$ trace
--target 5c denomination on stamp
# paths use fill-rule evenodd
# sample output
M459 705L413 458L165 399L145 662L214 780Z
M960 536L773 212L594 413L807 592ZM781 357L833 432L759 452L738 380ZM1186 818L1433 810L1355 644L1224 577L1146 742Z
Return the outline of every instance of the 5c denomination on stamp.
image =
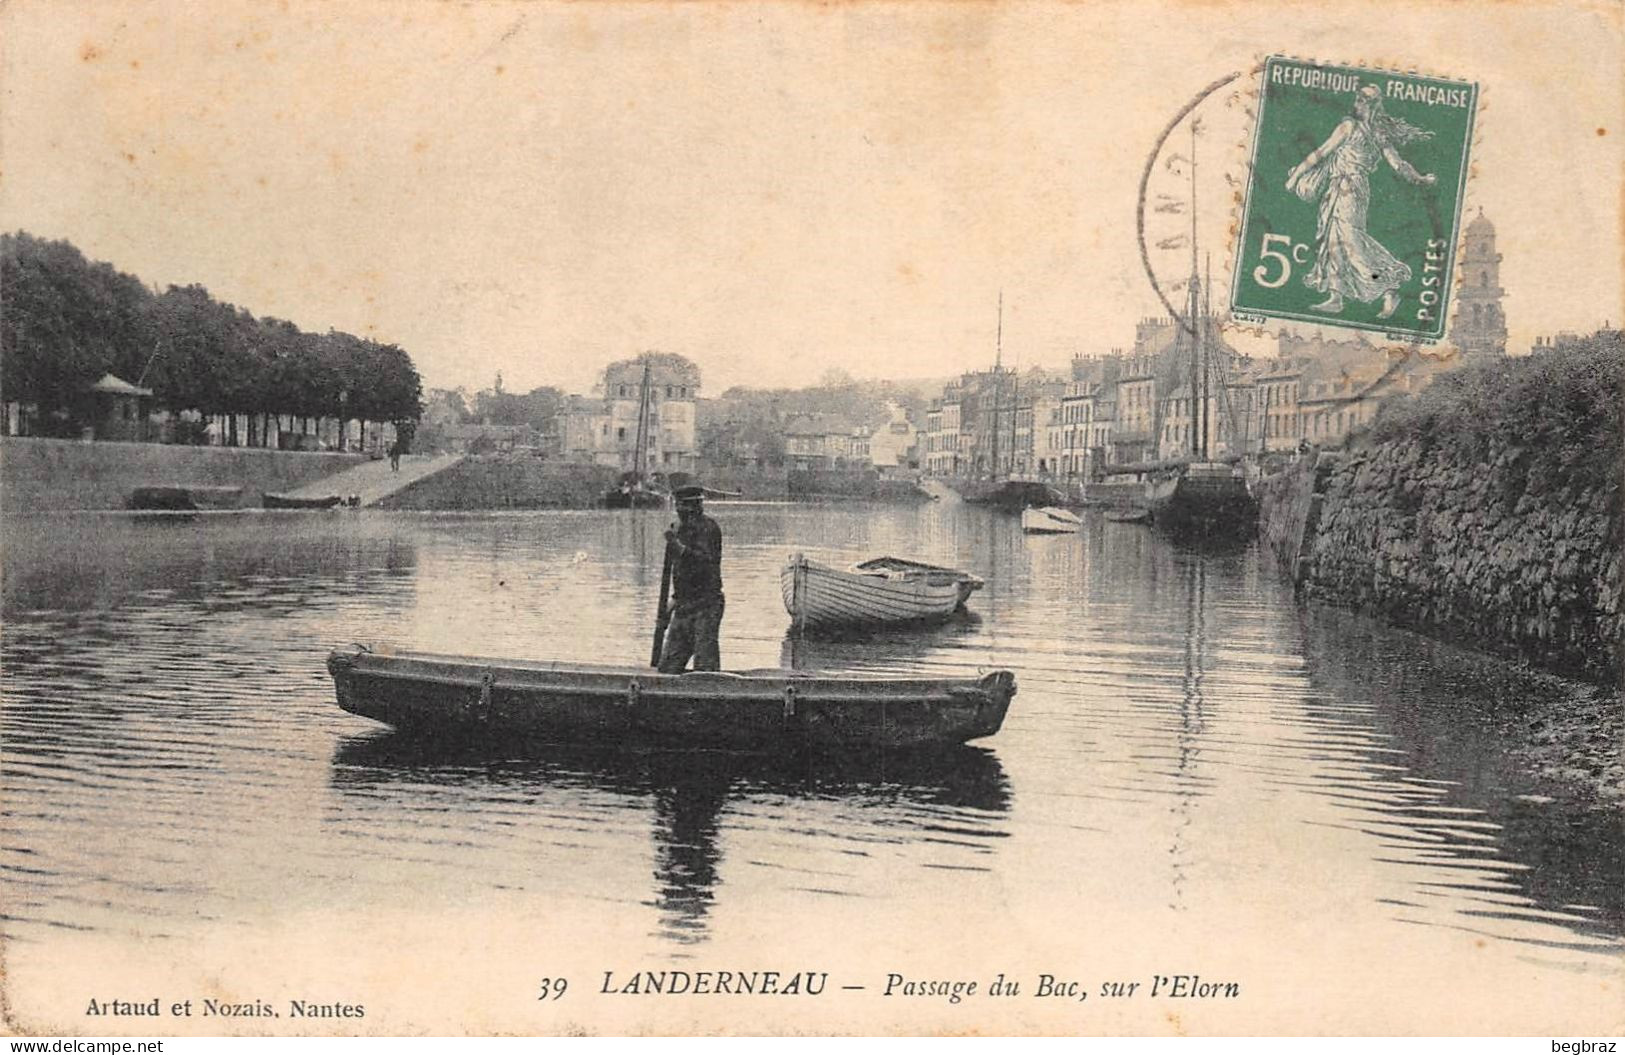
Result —
M1474 83L1272 57L1265 62L1231 300L1234 313L1375 330L1431 341L1443 335L1478 93Z

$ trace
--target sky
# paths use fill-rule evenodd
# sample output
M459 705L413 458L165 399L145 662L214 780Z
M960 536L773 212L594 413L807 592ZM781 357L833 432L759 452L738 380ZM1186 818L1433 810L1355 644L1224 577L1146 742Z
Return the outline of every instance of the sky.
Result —
M1136 319L1163 312L1140 261L1135 222L1142 172L1164 126L1208 84L1275 53L1478 80L1482 101L1466 205L1497 223L1512 351L1556 330L1587 330L1622 317L1624 80L1619 3L1447 3L1095 2L737 3L334 0L323 3L213 1L202 18L166 0L12 0L0 9L0 226L70 242L155 286L194 283L254 313L400 344L432 387L557 387L584 393L607 362L653 348L694 359L710 396L734 385L805 386L838 369L858 377L945 377L991 363L1050 366L1131 343ZM1234 183L1245 176L1250 78L1208 98L1198 152L1199 240L1211 257L1216 300L1228 289ZM1152 192L1179 192L1188 173L1164 156L1155 162ZM1179 277L1189 271L1188 249L1152 253L1153 271ZM1189 217L1152 215L1156 242ZM1268 347L1268 334L1236 339L1248 351Z

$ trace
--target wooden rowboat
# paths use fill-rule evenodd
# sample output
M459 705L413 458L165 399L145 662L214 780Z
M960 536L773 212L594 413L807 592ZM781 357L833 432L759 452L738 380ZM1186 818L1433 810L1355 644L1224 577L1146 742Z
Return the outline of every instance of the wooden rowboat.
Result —
M1030 507L1022 511L1021 524L1023 531L1029 533L1076 533L1082 529L1082 519L1069 510L1060 507L1046 506L1044 507Z
M269 492L264 492L263 497L263 505L265 509L331 509L337 507L344 500L338 494L319 497L300 497Z
M1127 523L1148 523L1151 519L1151 513L1149 509L1143 508L1134 508L1132 509L1109 509L1103 512L1104 519L1114 522Z
M1016 688L1013 673L1000 670L974 678L851 675L770 670L660 674L648 668L496 659L357 647L332 651L327 661L341 709L408 731L548 743L678 749L705 748L756 751L811 749L921 748L956 744L998 732Z
M984 586L983 580L962 571L894 557L873 558L844 571L809 559L798 552L781 571L781 595L787 611L801 627L897 624L945 619L964 604L972 592Z
M134 487L127 505L131 510L154 511L176 511L191 512L226 509L239 509L243 507L244 489L238 486L184 484Z

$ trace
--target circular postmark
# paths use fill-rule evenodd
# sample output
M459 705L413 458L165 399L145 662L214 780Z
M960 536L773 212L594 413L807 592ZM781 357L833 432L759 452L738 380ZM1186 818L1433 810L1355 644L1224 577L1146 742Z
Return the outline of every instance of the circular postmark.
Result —
M1203 132L1202 109L1216 98L1225 100L1225 108L1233 111L1244 97L1237 91L1227 97L1220 94L1244 77L1258 74L1261 64L1248 71L1236 71L1216 79L1203 88L1170 118L1155 140L1142 171L1136 207L1136 230L1142 266L1157 298L1173 321L1188 333L1194 333L1194 323L1187 317L1190 291L1187 287L1187 309L1183 312L1168 296L1169 289L1191 286L1198 269L1201 240L1198 228L1203 194L1196 181L1200 162L1198 144ZM1153 261L1153 245L1164 259L1163 270L1168 271L1167 254L1189 247L1192 263L1191 274L1165 280L1159 277L1159 268ZM1192 139L1188 156L1170 152L1168 145L1182 125L1187 126ZM1158 175L1179 177L1189 175L1189 193L1181 200L1184 189L1167 186L1169 179L1157 180ZM1228 191L1221 216L1234 212L1235 195ZM1214 166L1222 172L1223 157L1216 157ZM1160 217L1176 218L1163 223L1153 222ZM1235 184L1234 177L1223 177L1228 183ZM1224 257L1229 257L1227 240ZM1188 223L1189 233L1181 229Z

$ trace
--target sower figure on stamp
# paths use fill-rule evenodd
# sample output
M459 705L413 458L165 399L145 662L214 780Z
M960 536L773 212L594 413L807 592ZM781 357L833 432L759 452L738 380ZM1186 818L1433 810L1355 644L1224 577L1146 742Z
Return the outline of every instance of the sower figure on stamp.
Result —
M720 669L719 634L724 607L721 572L722 533L716 522L703 513L703 487L687 486L674 491L679 521L665 531L672 568L672 609L657 670L663 673L681 673L692 656L694 671L714 671Z
M1327 294L1326 299L1314 305L1313 310L1336 314L1343 310L1345 295L1366 303L1382 298L1378 319L1391 317L1399 304L1398 289L1413 276L1410 268L1367 233L1367 214L1370 202L1370 175L1383 159L1409 183L1430 186L1437 182L1433 174L1422 175L1396 151L1398 147L1433 135L1385 112L1378 88L1367 84L1357 91L1352 116L1343 118L1324 143L1311 153L1289 173L1285 187L1304 201L1319 200L1315 264L1303 281L1311 288Z

